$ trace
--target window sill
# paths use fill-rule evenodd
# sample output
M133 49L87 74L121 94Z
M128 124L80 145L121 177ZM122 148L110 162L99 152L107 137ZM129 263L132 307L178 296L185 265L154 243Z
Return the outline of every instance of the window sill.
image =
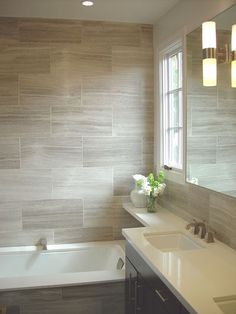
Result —
M185 176L184 171L179 171L174 169L170 170L167 170L162 167L161 166L161 170L163 170L165 174L165 178L168 180L181 184L184 184L185 182Z

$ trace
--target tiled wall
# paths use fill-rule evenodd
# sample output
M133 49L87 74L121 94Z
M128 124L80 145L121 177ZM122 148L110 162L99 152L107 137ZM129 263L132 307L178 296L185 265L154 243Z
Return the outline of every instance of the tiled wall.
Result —
M51 288L33 289L10 291L0 292L0 300L1 306L4 306L7 314L63 314L67 313L74 314L108 314L112 313L117 314L124 314L124 288L125 290L124 281L119 282L74 286Z
M44 235L50 243L60 243L115 239L121 237L121 228L138 224L129 215L122 210L122 204L129 194L132 182L131 175L137 172L145 173L153 168L153 50L152 27L148 25L58 20L0 18L0 246L33 244Z
M204 220L210 229L215 231L215 236L220 240L236 250L236 198L219 193L194 185L186 183L182 184L170 181L167 181L167 190L162 200L162 205L188 221L190 221L194 218Z
M200 185L229 195L236 196L236 163L235 159L236 147L236 90L231 87L230 63L218 63L218 81L216 87L202 87L202 61L201 38L201 29L198 29L187 36L187 40L188 62L187 66L188 70L188 88L187 92L188 104L188 135L187 144L188 150L187 154L188 162L188 177L198 179ZM230 44L231 38L231 32L226 30L217 30L217 47L225 47L225 44Z

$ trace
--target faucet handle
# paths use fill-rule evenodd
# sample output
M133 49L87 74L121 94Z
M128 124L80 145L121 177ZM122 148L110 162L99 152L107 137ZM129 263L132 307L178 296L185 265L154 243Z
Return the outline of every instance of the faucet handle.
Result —
M201 239L204 239L206 235L207 231L207 229L206 224L204 219L203 221L199 223L200 231L199 235Z
M189 230L191 228L193 228L193 234L196 235L198 234L200 229L199 228L199 224L196 219L193 219L192 222L186 225L186 229Z
M47 250L47 239L45 238L40 238L36 244L36 247L41 250Z
M208 243L212 243L216 242L214 240L214 236L216 233L215 231L209 228L208 228L205 238L206 242Z

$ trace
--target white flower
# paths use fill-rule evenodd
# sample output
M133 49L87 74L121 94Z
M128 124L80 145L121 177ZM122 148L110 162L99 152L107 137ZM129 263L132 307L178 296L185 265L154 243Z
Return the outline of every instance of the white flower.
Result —
M164 191L166 187L166 184L164 183L161 184L160 183L157 189L158 196L159 195L163 195Z
M146 179L146 177L142 175L138 174L134 175L133 176L134 180L137 181Z
M145 195L150 196L151 191L151 187L147 185L145 188L144 190L143 188Z

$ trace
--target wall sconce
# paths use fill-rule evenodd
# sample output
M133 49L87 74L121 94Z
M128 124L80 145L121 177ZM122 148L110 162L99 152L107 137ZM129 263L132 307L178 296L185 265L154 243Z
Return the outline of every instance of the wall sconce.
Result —
M236 88L236 24L235 24L233 25L232 25L231 42L232 59L231 62L231 86L234 88Z
M217 69L216 48L216 23L212 21L207 21L209 22L204 22L202 25L202 39L203 59L202 63L203 75L203 86L216 86L217 84Z

